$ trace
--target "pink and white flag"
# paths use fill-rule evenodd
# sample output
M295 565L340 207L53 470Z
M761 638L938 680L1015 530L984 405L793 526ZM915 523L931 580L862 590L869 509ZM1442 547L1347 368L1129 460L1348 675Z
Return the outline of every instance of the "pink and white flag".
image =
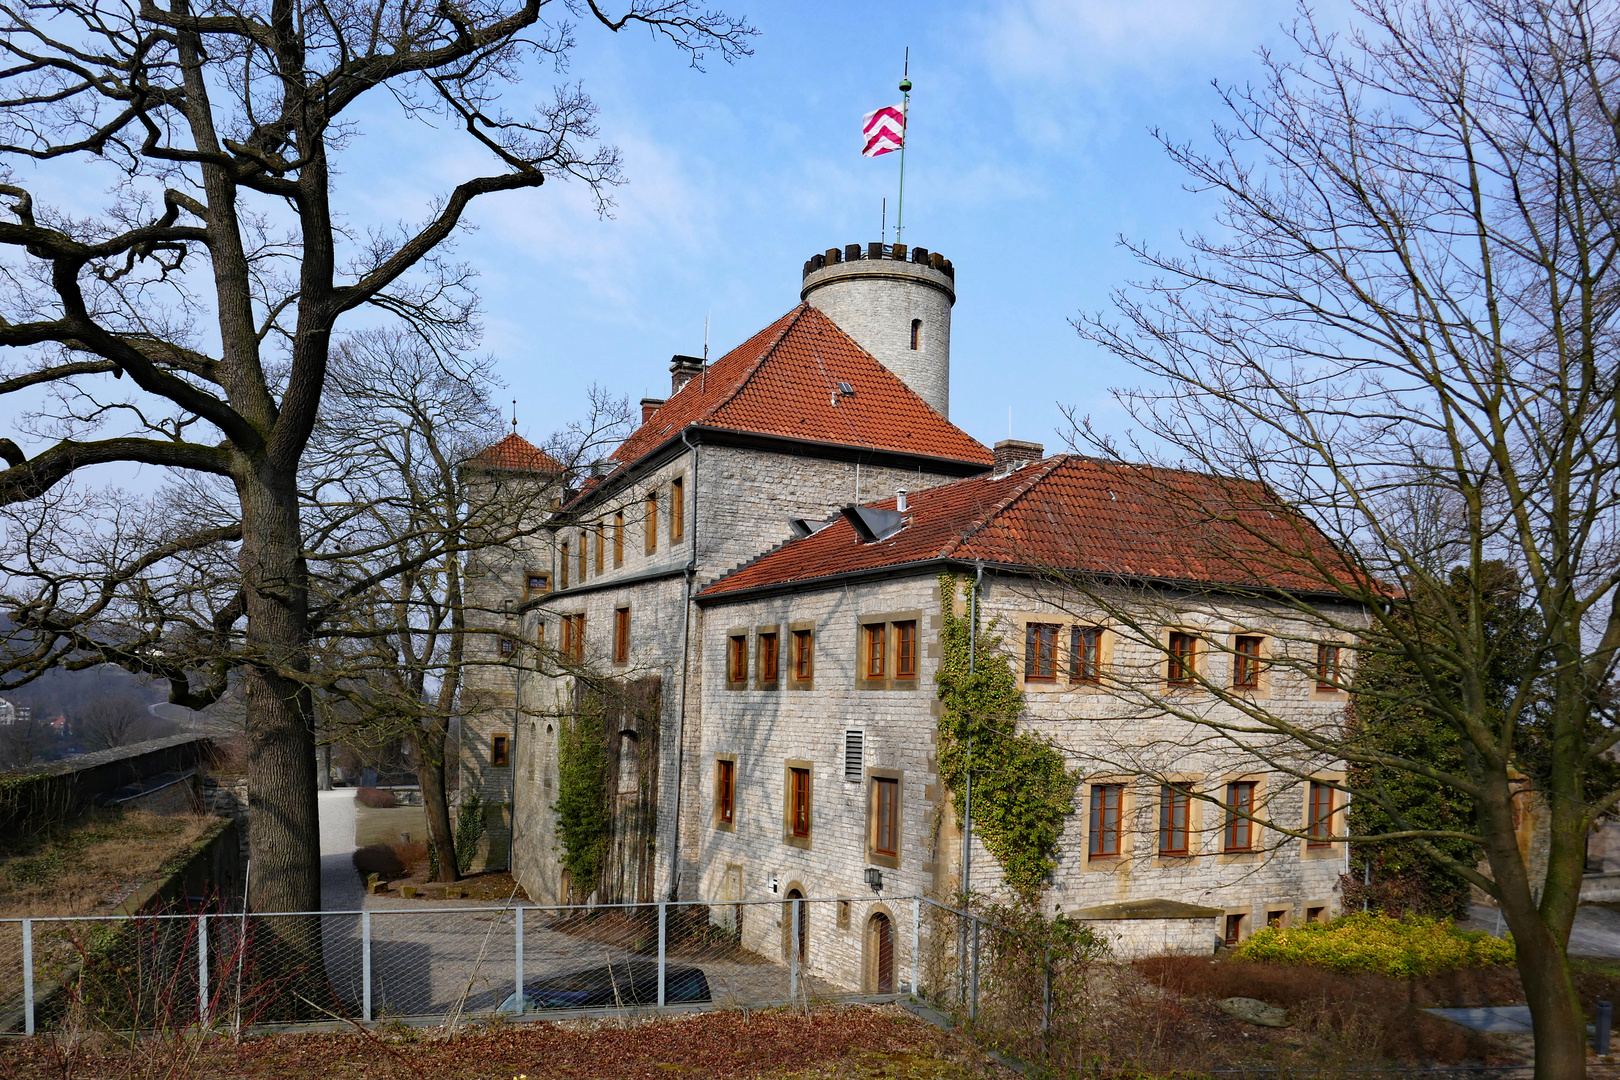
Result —
M863 156L874 157L889 153L899 149L903 146L906 120L903 104L880 108L865 115L863 126L865 141Z

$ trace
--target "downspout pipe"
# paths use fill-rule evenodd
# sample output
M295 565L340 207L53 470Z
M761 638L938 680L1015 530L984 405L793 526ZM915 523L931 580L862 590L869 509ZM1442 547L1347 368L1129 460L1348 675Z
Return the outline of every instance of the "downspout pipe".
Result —
M671 849L671 876L669 900L678 900L682 793L684 785L684 733L689 677L689 664L693 585L696 574L699 531L699 494L698 445L691 442L688 429L682 429L681 439L692 455L692 504L689 558L685 568L684 581L682 659L676 740L677 756L675 774L676 789Z

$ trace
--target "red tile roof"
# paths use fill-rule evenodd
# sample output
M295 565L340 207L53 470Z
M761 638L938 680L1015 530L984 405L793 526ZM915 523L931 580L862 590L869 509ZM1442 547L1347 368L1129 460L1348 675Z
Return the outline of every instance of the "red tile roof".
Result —
M483 467L507 470L560 473L564 467L555 459L514 432L472 457L472 463Z
M769 552L704 589L699 596L713 598L741 591L940 559L1185 582L1321 591L1325 574L1349 572L1331 544L1309 522L1285 508L1260 484L1183 471L1127 466L1074 455L1058 455L1002 476L974 477L908 495L907 525L887 539L863 544L847 518ZM894 498L869 505L892 511Z
M611 457L624 464L633 462L691 425L941 458L990 467L994 454L943 417L818 310L803 303L710 365L705 373L691 380L625 441ZM853 395L837 395L837 382L849 383Z

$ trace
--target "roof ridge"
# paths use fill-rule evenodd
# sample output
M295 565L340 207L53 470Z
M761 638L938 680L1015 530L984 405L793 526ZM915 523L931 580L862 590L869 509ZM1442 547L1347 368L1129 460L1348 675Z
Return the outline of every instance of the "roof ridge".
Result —
M1041 463L1033 475L1019 484L988 512L949 542L941 551L941 557L949 557L962 548L970 538L978 534L992 521L1011 507L1013 503L1024 496L1065 461L1069 455L1059 453Z

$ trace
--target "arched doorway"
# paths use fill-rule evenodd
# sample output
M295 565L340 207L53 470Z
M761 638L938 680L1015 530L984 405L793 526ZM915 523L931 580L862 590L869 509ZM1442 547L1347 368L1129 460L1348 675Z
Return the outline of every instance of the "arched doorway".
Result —
M791 888L786 894L782 924L783 928L783 954L786 959L794 949L794 935L793 930L794 908L797 907L797 959L800 966L805 963L807 955L808 925L808 903L804 901L804 895L799 888Z
M895 988L894 971L894 936L893 923L886 914L879 912L873 914L868 922L867 945L870 960L871 984L873 992L881 994L893 993Z

